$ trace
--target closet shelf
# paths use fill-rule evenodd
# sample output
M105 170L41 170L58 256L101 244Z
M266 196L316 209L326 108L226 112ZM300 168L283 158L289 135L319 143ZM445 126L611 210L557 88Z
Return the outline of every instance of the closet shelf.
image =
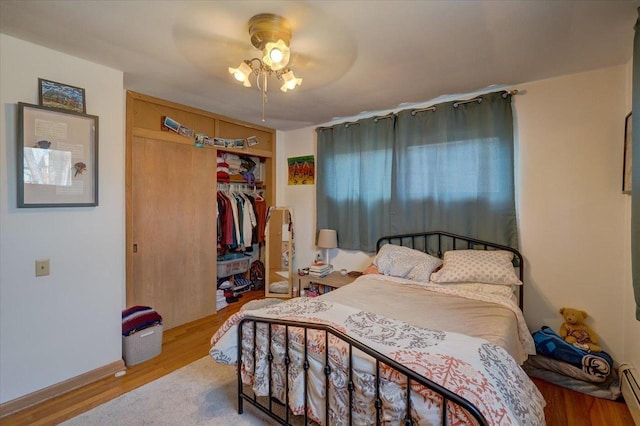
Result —
M161 131L148 129L140 127L133 127L132 131L134 137L138 137L182 144L189 145L193 145L193 141L190 139L169 131ZM267 158L273 158L273 152L261 149L249 148L246 150L217 148L219 151L237 154L238 155L245 155L262 157ZM204 149L217 149L210 146L205 146Z

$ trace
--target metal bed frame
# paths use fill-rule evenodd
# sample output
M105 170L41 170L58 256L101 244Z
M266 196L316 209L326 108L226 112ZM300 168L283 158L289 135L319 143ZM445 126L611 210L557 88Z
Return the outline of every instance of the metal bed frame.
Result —
M307 336L309 330L319 330L324 332L325 344L324 360L325 388L325 421L329 424L329 399L331 367L329 363L329 335L334 336L348 345L348 376L349 414L344 424L352 425L352 404L355 387L353 380L353 347L375 359L375 381L376 385L374 405L376 410L376 425L380 425L382 420L382 402L380 394L380 368L383 364L406 378L406 409L403 423L408 426L415 423L411 418L411 383L420 384L441 396L441 425L446 425L449 410L452 404L464 410L481 426L489 425L486 419L471 402L426 378L330 326L314 323L246 316L238 323L238 358L237 375L238 397L238 413L243 414L243 402L247 401L282 425L317 424L308 416L308 376L309 364L307 356ZM296 416L289 410L289 391L288 380L285 380L285 401L280 401L272 396L272 370L273 356L271 352L272 333L273 327L284 327L285 345L286 351L284 358L285 377L289 378L289 365L291 361L289 354L289 327L304 329L303 369L304 373L304 416ZM444 251L460 249L505 250L514 253L514 265L519 271L519 279L523 280L523 256L514 248L445 232L436 231L422 233L387 236L381 238L377 241L376 252L386 243L409 247L442 257ZM253 326L253 355L255 360L256 348L256 333L258 324L264 324L267 329L269 345L268 352L268 397L259 397L242 383L241 374L243 327L249 325ZM518 300L521 308L523 304L523 291L520 287ZM257 363L253 361L254 370Z

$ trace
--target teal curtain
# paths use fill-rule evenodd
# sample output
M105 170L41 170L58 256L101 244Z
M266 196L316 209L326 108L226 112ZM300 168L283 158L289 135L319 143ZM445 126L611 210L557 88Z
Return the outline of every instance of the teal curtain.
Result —
M384 119L372 118L361 120L355 123L340 124L329 128L317 128L317 166L316 187L317 229L335 229L338 233L339 247L345 249L375 251L375 244L379 236L389 234L389 211L391 168L391 161L395 116Z
M452 102L421 110L408 110L382 117L372 117L355 122L317 129L317 174L316 178L317 228L337 229L340 248L374 252L377 239L385 235L435 230L449 231L516 247L518 243L514 193L513 124L510 95L504 91L480 96L472 101Z
M633 55L632 107L632 173L631 228L631 249L632 277L636 306L636 319L640 321L640 8L638 8L639 17L636 22L635 31Z
M437 105L435 109L420 112L407 110L398 113L397 136L394 146L392 196L391 205L392 233L418 232L424 230L441 230L474 237L518 248L518 243L514 191L514 148L511 97L503 91L480 96L473 101L464 103L452 102Z

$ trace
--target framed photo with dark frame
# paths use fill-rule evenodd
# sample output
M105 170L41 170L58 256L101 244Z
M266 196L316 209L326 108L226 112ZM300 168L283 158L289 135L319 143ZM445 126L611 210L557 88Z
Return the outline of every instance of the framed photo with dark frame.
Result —
M17 162L17 208L56 207L89 207L98 205L98 117L77 112L18 102Z
M623 171L622 190L624 194L631 194L632 188L632 113L629 113L625 119L625 131L624 146Z
M85 89L65 84L39 78L39 104L46 107L64 109L86 114Z

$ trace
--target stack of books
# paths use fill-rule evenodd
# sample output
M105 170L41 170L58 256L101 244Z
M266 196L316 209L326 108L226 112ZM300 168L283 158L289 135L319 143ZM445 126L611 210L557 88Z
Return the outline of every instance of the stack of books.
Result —
M316 262L309 266L309 275L312 277L321 278L326 276L332 272L332 266L321 262Z

